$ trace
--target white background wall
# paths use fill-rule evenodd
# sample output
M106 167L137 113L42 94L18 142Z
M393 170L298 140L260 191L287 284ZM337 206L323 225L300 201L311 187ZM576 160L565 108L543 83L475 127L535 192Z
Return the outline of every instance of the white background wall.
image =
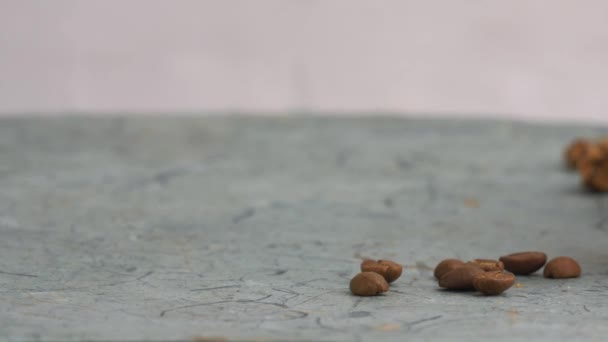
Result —
M535 119L563 119L608 121L608 1L511 0L507 1L302 0L0 0L0 113L37 112L44 113L118 111L158 112L193 111L374 111L454 113L482 116L494 115Z

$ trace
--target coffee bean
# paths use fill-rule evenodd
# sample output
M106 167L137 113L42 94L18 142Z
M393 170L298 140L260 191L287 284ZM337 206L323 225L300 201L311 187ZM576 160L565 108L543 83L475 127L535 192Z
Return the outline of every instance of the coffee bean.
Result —
M581 163L579 170L584 186L593 191L602 192L608 192L608 157L607 157L598 161L592 162Z
M452 270L461 267L465 265L466 264L462 261L457 259L446 259L442 261L435 267L434 274L435 278L440 279L443 275Z
M567 147L564 152L564 159L568 167L574 169L579 161L584 157L588 148L591 144L591 142L585 139L576 139L571 143Z
M484 271L486 272L497 271L501 271L505 268L504 267L503 263L500 261L488 259L476 259L472 260L467 263L469 265L476 266L480 268Z
M352 279L350 283L350 289L353 294L359 296L373 296L388 291L389 286L384 277L374 272L361 272Z
M608 149L608 145L605 138L601 140L594 140L578 139L572 142L565 150L564 157L567 165L571 168L575 168L580 169L581 165L597 162L607 157Z
M521 252L500 257L499 260L503 262L505 269L515 274L520 275L527 275L535 272L541 268L546 262L547 258L546 254L541 252Z
M476 266L467 265L454 269L444 274L439 280L439 286L446 289L451 290L469 290L473 289L473 278L479 274L484 273L482 269Z
M473 279L473 285L475 289L485 295L498 295L502 293L509 288L514 284L515 278L514 274L506 272L498 271L494 271L492 272L487 272L476 275Z
M544 269L544 277L549 278L572 278L579 277L581 273L581 269L577 261L569 257L565 256L560 256L562 257L557 257L549 261L546 265Z
M402 273L402 265L389 260L380 260L376 261L372 260L364 260L361 265L361 271L366 272L374 272L379 274L383 276L388 283L390 283L394 281L400 277Z
M361 263L361 267L360 267L362 272L374 272L384 276L384 274L388 272L389 266L386 264L381 264L375 260L371 260L367 259L369 260L365 260Z

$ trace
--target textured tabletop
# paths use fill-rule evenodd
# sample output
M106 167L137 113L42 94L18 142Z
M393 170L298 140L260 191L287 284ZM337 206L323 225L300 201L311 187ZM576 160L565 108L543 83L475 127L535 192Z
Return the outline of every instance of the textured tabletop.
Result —
M594 136L606 131L596 127L541 126L508 122L432 121L385 118L209 118L118 118L0 119L0 338L12 340L160 340L218 336L231 340L401 341L422 339L467 340L491 337L507 340L569 340L582 338L603 341L608 334L608 203L603 196L583 193L576 177L561 166L561 149L574 135ZM493 258L521 250L541 250L552 256L569 255L579 260L584 272L579 280L548 280L539 275L516 278L521 285L497 297L440 291L432 275L432 267L443 258ZM351 296L347 285L364 257L393 259L405 265L403 276L382 296L367 298Z

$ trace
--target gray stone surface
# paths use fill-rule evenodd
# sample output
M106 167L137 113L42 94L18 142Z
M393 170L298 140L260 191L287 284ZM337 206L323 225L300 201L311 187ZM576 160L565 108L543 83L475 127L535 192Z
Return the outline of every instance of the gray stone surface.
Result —
M581 192L578 177L561 168L561 149L574 135L600 135L604 129L588 127L540 126L505 122L427 121L386 118L210 118L195 119L121 118L0 119L0 338L11 340L148 340L188 339L194 336L220 336L237 340L316 340L339 341L469 340L490 337L502 340L604 340L608 333L608 211L605 197ZM431 268L443 258L495 257L520 250L543 250L551 256L570 255L581 261L583 277L572 280L547 280L538 275L517 278L522 287L510 289L504 296L485 298L473 293L450 293L438 290ZM349 279L357 273L361 257L390 258L405 264L404 274L384 296L361 299L348 294Z

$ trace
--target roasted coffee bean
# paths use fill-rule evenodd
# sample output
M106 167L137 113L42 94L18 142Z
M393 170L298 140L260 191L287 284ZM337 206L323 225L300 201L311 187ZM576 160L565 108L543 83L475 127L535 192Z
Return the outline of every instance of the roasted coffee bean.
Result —
M485 295L498 295L502 293L509 288L514 284L515 278L514 274L506 272L498 271L494 271L492 272L487 272L476 275L473 279L473 285L475 289Z
M462 267L466 264L462 261L457 259L446 259L442 261L435 267L434 274L435 278L440 279L443 275L452 270L461 267Z
M588 148L592 143L585 139L576 139L571 143L567 147L564 152L564 159L568 167L574 169L577 165L580 160L584 157Z
M606 158L608 155L608 146L604 140L596 141L580 139L577 139L566 148L565 155L566 164L570 167L580 169L583 164L591 164Z
M504 266L502 262L500 261L488 259L475 259L469 262L466 264L479 267L484 271L487 272L496 271L500 271L504 270Z
M549 261L546 265L544 269L544 277L549 278L572 278L579 277L581 273L581 269L577 261L569 257L565 256L560 256L562 257L557 257Z
M388 291L389 286L384 277L377 273L373 272L361 272L352 279L350 283L350 289L353 294L359 296L373 296Z
M473 278L479 274L484 273L482 269L476 266L466 265L461 267L454 269L444 274L439 280L439 286L446 289L451 290L473 290Z
M582 182L585 187L591 190L599 192L608 192L608 157L607 157L598 161L589 161L582 163L579 168L579 172L581 176Z
M502 261L506 270L518 275L527 275L535 272L541 268L546 262L547 258L546 254L541 252L521 252L500 257L499 261Z
M364 260L361 265L361 271L366 272L374 272L379 274L383 276L388 283L390 283L394 281L400 277L402 273L402 265L392 261L388 260L380 260L376 261L372 260Z

